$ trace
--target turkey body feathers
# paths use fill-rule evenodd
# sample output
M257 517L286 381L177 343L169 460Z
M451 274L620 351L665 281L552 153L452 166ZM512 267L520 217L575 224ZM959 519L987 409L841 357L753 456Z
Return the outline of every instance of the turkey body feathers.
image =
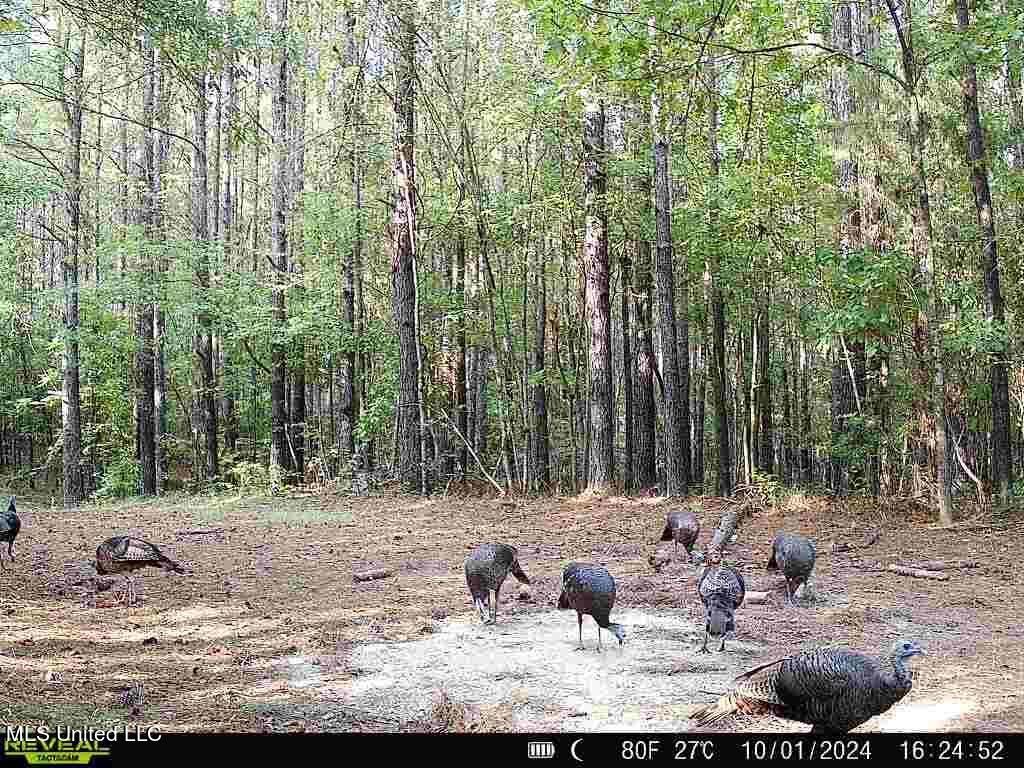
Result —
M889 709L911 690L911 678L903 662L908 657L924 653L913 641L898 641L887 655L878 657L846 648L823 648L806 651L756 667L735 679L733 689L713 704L694 713L691 717L701 725L708 725L730 714L768 714L812 725L812 732L844 733Z
M492 623L496 622L498 600L502 584L510 573L522 583L529 584L529 579L519 565L515 548L506 544L483 544L474 549L466 559L464 566L467 583L474 604L478 609L484 622L488 622L486 610L490 601L490 592L494 592L494 607L490 611Z
M124 536L117 536L104 541L96 550L96 568L99 573L104 574L126 573L146 567L154 567L185 574L185 568L162 553L156 545L136 537Z
M735 568L717 565L706 567L698 583L698 593L705 608L706 630L705 642L700 651L706 652L708 639L712 636L721 637L720 651L724 650L727 632L735 630L734 612L742 604L745 597L745 581L741 573Z
M780 570L786 579L788 596L791 600L801 585L805 584L810 576L816 561L816 551L813 543L805 537L793 534L779 533L773 542L772 553L766 566L767 570Z
M660 541L674 541L676 546L682 543L688 554L692 554L692 550L700 531L700 524L696 515L690 511L675 511L667 513L666 520Z
M599 628L598 634L600 646L600 629L605 629L615 634L620 644L624 641L625 631L620 625L610 622L610 612L614 604L616 593L615 580L604 567L595 564L574 562L569 564L563 572L562 589L558 602L558 609L574 609L577 613L580 630L580 647L583 648L582 633L582 617L587 614L593 617Z
M14 542L21 528L21 522L17 512L14 497L11 497L7 511L2 515L0 515L0 542L7 542L8 546L8 555L13 560L13 548ZM2 552L0 552L0 567L4 568Z

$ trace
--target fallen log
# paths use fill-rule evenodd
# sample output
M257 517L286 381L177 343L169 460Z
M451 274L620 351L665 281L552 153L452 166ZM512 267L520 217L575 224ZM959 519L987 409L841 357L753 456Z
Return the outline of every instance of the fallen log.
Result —
M725 546L732 542L737 526L744 516L751 513L754 505L750 499L744 499L722 513L719 524L707 548L707 552L709 556L713 553L723 554Z
M903 575L918 578L925 578L939 580L949 580L949 575L945 573L923 569L907 567L893 564L888 567L887 571Z
M385 569L381 568L366 571L353 573L353 582L364 582L386 578L395 575L396 571L392 569Z
M747 591L742 605L748 605L746 604L755 605L767 603L769 592Z
M979 563L971 560L956 560L952 561L928 561L908 563L902 563L908 567L917 569L933 571L941 571L978 568Z

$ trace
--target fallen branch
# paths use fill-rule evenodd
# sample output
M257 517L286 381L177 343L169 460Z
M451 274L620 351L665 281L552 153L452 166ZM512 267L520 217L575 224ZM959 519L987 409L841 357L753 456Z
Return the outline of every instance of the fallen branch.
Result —
M833 554L840 553L870 547L879 541L881 537L881 533L879 529L873 529L866 534L861 544L852 544L844 542L832 541L831 552Z
M767 603L769 592L749 591L745 595L743 606L748 604L755 605Z
M949 575L945 573L897 565L890 565L886 571L917 578L925 578L939 580L949 580Z
M935 571L940 571L977 568L979 564L978 562L969 560L957 560L953 561L928 561L912 563L904 563L904 566L922 570Z
M180 535L184 536L189 535L211 535L225 532L223 528L219 528L215 529L182 530L175 531L175 535Z
M742 517L751 512L753 505L749 499L745 499L727 509L722 515L718 526L707 548L709 556L713 551L722 554L726 545L730 542Z
M385 569L381 568L362 572L353 573L353 582L363 582L387 578L396 574L396 571L392 569Z

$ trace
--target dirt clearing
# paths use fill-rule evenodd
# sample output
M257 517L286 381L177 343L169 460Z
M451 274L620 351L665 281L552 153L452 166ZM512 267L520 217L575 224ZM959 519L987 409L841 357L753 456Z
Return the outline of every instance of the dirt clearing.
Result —
M296 498L199 500L186 497L65 512L25 500L19 507L24 526L0 588L0 720L6 723L99 724L129 721L171 730L419 730L437 727L525 731L676 731L688 729L687 713L712 699L735 674L756 664L815 645L838 643L872 651L902 635L918 639L929 655L915 661L915 689L891 711L863 726L864 730L1024 730L1024 582L1017 570L1024 543L1019 522L963 529L936 529L929 518L899 511L847 511L810 499L746 520L726 557L743 569L748 590L768 590L769 601L737 611L737 635L724 653L698 654L702 633L695 569L678 559L658 573L647 563L669 504L657 499L503 501L381 497L361 499L312 494ZM99 542L116 532L144 536L191 569L186 577L160 573L138 579L143 604L132 609L97 607L96 598L79 582ZM584 618L584 651L578 651L575 612L554 610L562 566L573 559L603 563L618 580L618 599L611 618L627 627L625 647L604 632L602 653L597 653L595 623ZM524 600L511 580L503 592L497 627L482 626L469 600L461 565L471 546L493 540L514 544L533 585ZM783 580L764 571L772 536L779 529L801 532L818 542L819 559L808 595L799 607L784 606ZM958 559L980 563L944 582L898 576L884 570L890 563ZM806 726L770 719L739 718L725 727L743 730L806 730ZM120 706L120 691L135 681L145 684L145 703L135 718ZM863 550L830 555L830 541L859 542L875 526L883 531L879 542ZM703 549L717 523L721 502L706 500L698 549ZM390 578L354 584L352 573L377 568L396 570Z

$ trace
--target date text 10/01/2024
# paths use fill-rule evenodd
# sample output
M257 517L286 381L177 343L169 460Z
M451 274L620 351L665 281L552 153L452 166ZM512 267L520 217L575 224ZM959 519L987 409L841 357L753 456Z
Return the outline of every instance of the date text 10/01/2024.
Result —
M964 760L979 760L998 761L1006 759L1004 742L999 739L964 739L960 738L919 740L907 739L896 742L886 739L887 755L873 754L873 743L869 740L828 740L771 738L761 739L729 740L728 745L710 739L694 740L675 740L672 746L674 760L710 761L727 756L748 761L775 760L869 760L873 757L889 756L907 761L924 760L957 761ZM662 745L660 740L627 740L622 742L620 756L623 760L648 761L662 757Z

